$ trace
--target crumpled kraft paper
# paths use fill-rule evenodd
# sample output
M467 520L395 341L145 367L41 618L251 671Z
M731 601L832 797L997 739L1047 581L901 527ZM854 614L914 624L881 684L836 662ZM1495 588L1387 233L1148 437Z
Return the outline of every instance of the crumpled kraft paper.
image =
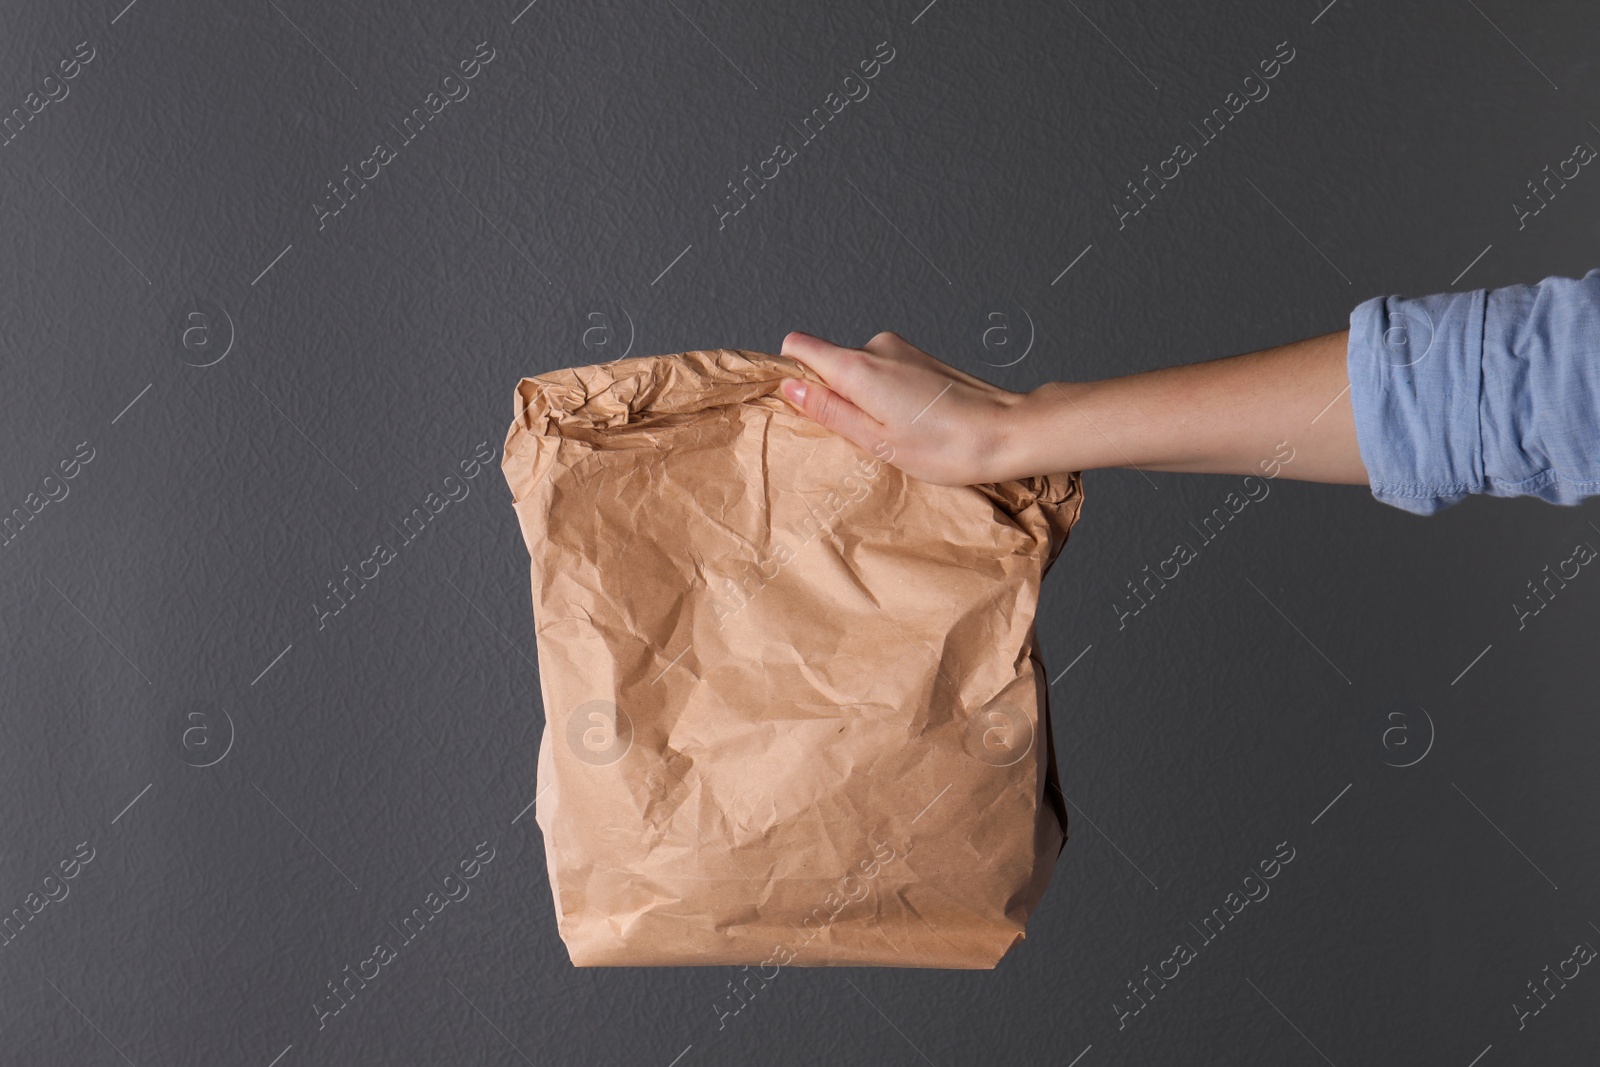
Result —
M817 377L792 359L746 351L708 350L562 370L519 382L503 462L529 555L545 723L538 756L536 818L543 832L559 930L575 965L863 965L989 969L1019 941L1063 845L1065 822L1046 713L1048 684L1033 632L1040 582L1078 516L1082 494L1077 473L964 489L921 483L790 409L777 389L782 377Z

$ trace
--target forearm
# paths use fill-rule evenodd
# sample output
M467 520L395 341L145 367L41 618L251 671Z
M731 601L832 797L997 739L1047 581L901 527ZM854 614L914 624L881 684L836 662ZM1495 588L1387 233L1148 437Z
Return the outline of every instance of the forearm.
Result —
M1260 473L1262 462L1278 455L1284 441L1293 449L1294 461L1281 467L1284 476L1313 481L1366 485L1367 477L1358 449L1346 367L1347 332L1342 331L1259 352L1088 383L1050 383L1024 396L1007 422L1002 449L1016 474L1109 467L1219 474Z

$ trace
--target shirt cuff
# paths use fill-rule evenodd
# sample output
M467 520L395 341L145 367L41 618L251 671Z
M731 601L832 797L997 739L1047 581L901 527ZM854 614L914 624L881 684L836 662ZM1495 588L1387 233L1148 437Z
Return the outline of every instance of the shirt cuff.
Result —
M1483 396L1481 429L1486 494L1500 496L1530 495L1554 504L1571 505L1600 492L1600 362L1596 352L1600 329L1600 269L1579 278L1551 277L1532 285L1507 286L1489 291L1485 315L1482 357Z
M1485 489L1480 419L1486 290L1412 298L1394 296L1374 297L1351 311L1347 363L1358 446L1375 499L1420 515L1429 515Z

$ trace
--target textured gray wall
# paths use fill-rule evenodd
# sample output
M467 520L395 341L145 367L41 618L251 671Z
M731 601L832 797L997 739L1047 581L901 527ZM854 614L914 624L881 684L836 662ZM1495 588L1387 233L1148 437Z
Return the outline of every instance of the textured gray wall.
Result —
M789 970L719 1029L729 969L574 971L558 941L531 800L540 711L523 547L496 459L403 548L395 527L484 443L497 454L519 376L620 356L719 346L773 350L791 327L854 343L890 327L961 368L1018 388L1228 354L1338 328L1363 297L1525 281L1594 267L1600 176L1585 172L1519 230L1526 183L1600 136L1599 12L1591 4L1484 0L1010 4L614 4L351 4L74 1L8 5L0 18L0 115L21 106L0 155L4 271L0 505L39 509L2 549L0 912L40 908L0 949L0 1059L9 1064L838 1064L1569 1063L1592 1060L1600 1028L1600 979L1583 971L1519 1029L1528 983L1600 936L1600 726L1594 713L1600 580L1584 571L1519 631L1514 603L1583 540L1600 547L1600 509L1475 500L1430 521L1382 508L1362 490L1275 482L1123 627L1115 606L1240 480L1096 472L1082 520L1048 585L1040 635L1055 682L1055 726L1073 834L1026 943L994 973ZM1116 197L1286 41L1295 58L1147 207L1119 222ZM728 189L886 40L895 58L748 206L720 221ZM1158 964L1283 841L1295 852L1276 880L1135 1016L1127 983ZM482 845L469 887L337 1014L326 989ZM410 144L393 127L483 41L494 55ZM336 614L325 590L383 539L398 557ZM349 166L379 173L339 212L327 186Z

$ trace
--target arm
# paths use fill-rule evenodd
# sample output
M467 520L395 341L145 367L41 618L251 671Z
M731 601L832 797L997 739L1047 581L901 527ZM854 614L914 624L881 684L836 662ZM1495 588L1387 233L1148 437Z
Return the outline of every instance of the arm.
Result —
M870 451L880 440L894 448L894 464L916 477L950 486L995 481L1053 472L1111 467L1204 473L1256 473L1283 441L1294 447L1295 463L1282 469L1286 477L1364 485L1368 478L1358 450L1346 368L1347 333L1340 332L1246 355L1086 383L1049 383L1026 394L1005 391L948 367L892 334L879 334L859 350L845 349L797 332L786 337L782 351L813 369L827 384L785 382L784 393L801 410Z
M956 485L1107 466L1210 473L1255 473L1281 442L1293 448L1294 463L1281 471L1293 479L1369 485L1378 500L1418 514L1431 514L1472 494L1533 497L1568 506L1600 492L1600 275L1600 268L1578 279L1553 276L1535 284L1416 297L1374 297L1351 311L1350 329L1251 354L1089 383L1050 383L1027 394L1008 392L953 370L891 334L880 334L861 349L844 349L803 334L789 334L782 351L817 371L826 386L785 384L786 396L810 416L869 449L882 440L895 449L895 464L916 478Z

